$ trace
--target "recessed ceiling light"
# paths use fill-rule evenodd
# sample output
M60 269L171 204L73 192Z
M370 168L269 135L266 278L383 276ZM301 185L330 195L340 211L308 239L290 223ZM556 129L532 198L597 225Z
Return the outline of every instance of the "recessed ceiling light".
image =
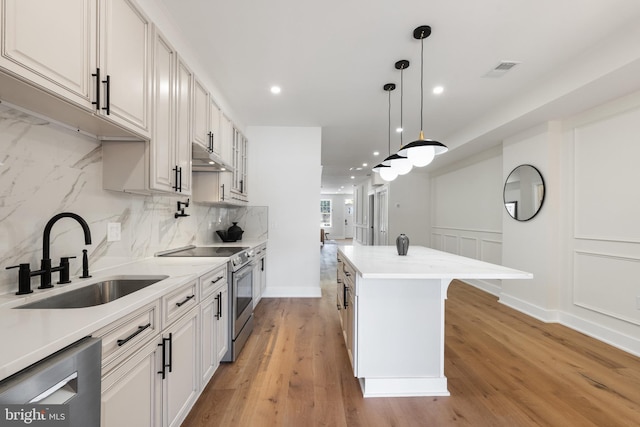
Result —
M356 170L358 171L362 170L362 167L357 167Z
M374 151L373 154L374 156L378 156L380 153L378 151Z
M362 165L363 167L367 167L368 165L368 163L363 163Z
M442 86L435 86L432 91L434 95L435 94L438 95L438 94L442 94L444 90L444 87Z
M273 94L277 94L281 93L281 88L278 86L272 86L270 89L271 93Z
M400 133L404 130L400 127L398 127L397 129L396 127L396 132L399 133Z
M354 179L355 179L355 175L354 177L353 175L349 178Z
M212 165L215 164L215 163L216 162L212 161L207 162Z

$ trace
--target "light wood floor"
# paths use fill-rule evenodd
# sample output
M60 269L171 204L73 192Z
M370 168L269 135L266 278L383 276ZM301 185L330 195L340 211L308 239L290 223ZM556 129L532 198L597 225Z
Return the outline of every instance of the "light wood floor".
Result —
M476 427L491 426L595 426L599 427L640 426L640 359L557 324L545 324L499 304L496 298L456 280L450 285L446 307L445 373L449 382L450 397L398 398L362 398L357 380L352 376L335 306L335 244L326 244L322 249L321 281L323 298L319 299L263 299L255 310L256 328L236 363L221 365L182 426L289 426L293 427L332 426L472 426Z

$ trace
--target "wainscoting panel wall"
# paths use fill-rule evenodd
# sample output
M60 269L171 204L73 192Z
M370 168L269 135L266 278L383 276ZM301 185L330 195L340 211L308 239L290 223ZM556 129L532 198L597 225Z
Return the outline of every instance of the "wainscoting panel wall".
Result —
M601 253L594 253L575 251L574 256L574 285L573 302L577 305L625 321L640 325L640 312L637 308L636 298L640 293L640 285L638 281L640 274L640 259ZM616 295L615 299L610 298L611 294Z

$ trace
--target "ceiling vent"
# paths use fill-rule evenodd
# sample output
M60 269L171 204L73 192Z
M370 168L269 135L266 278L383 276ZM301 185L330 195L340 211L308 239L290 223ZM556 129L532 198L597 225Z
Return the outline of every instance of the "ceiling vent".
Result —
M515 67L517 65L521 63L517 61L510 61L504 60L499 63L492 69L483 76L489 78L499 78Z

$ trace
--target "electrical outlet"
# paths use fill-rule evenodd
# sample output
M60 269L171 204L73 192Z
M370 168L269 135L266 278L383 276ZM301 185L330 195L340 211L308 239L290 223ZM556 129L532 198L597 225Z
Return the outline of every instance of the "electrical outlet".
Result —
M107 224L107 241L110 242L120 241L121 239L121 223L117 222L112 222Z

